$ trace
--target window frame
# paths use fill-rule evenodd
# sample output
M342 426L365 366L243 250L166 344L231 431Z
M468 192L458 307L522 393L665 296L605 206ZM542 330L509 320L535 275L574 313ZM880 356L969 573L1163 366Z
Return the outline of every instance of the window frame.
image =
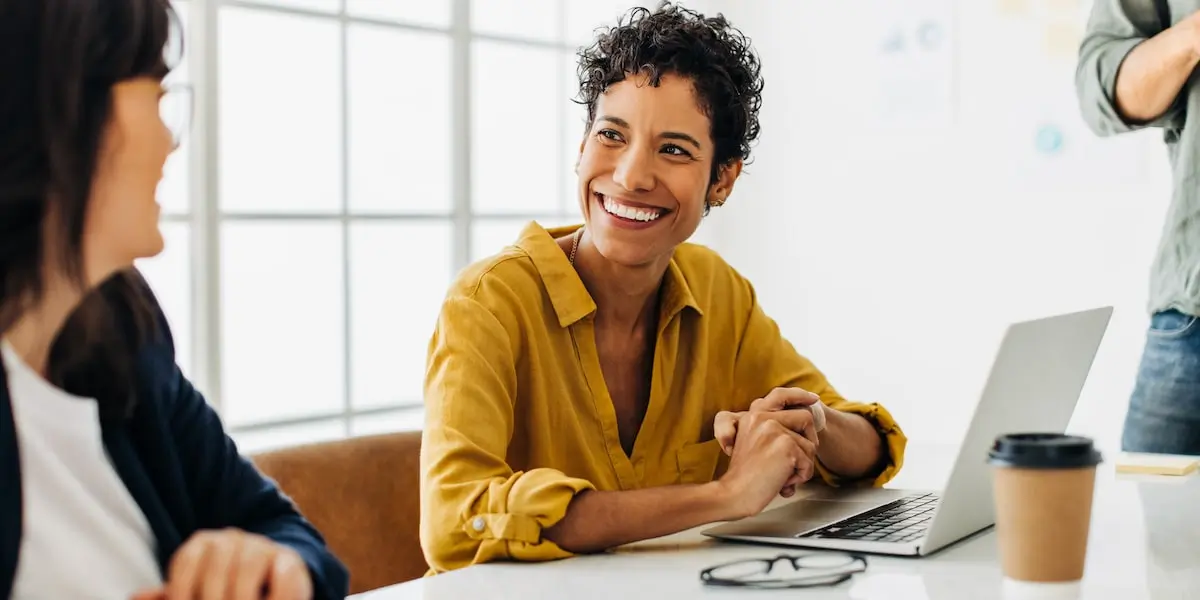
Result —
M471 46L475 40L487 40L553 51L557 62L576 51L566 32L566 3L572 0L557 0L558 12L556 41L472 32L470 20L471 0L451 0L450 27L440 27L346 14L346 0L340 0L337 13L243 0L175 0L176 10L186 14L188 29L185 38L189 78L195 92L193 121L184 143L189 145L186 212L163 214L162 221L188 225L189 239L191 322L175 326L190 328L191 364L186 366L195 385L220 414L223 406L222 349L221 229L223 223L253 221L339 222L342 228L343 360L343 403L338 411L296 418L276 419L228 428L233 436L340 421L343 435L352 436L356 418L423 411L421 400L412 403L369 408L353 407L352 278L349 230L353 223L368 221L403 223L436 221L450 223L452 239L452 263L455 273L472 262L472 230L477 222L543 219L558 221L578 219L577 208L558 201L550 211L535 213L479 213L472 208L471 121ZM269 14L294 15L337 21L341 30L339 49L341 109L340 166L342 170L340 211L328 214L273 212L222 212L220 193L219 87L221 83L219 56L219 18L222 7L235 7ZM452 151L451 182L452 204L449 214L386 214L351 212L350 205L348 31L352 24L366 24L401 31L441 33L450 36L450 83ZM556 191L566 188L568 157L562 149L555 169ZM570 114L564 97L555 116L561 127L573 127L577 114ZM565 69L556 69L556 90L565 90L569 80Z

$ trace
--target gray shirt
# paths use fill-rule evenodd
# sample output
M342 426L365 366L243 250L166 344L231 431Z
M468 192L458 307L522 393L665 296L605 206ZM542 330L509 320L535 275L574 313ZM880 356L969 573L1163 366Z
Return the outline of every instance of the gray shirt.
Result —
M1200 139L1200 83L1195 72L1171 107L1160 118L1144 123L1129 123L1118 114L1115 101L1115 83L1118 70L1127 54L1137 45L1163 29L1159 22L1153 0L1095 0L1080 49L1076 77L1076 88L1084 119L1092 130L1103 137L1149 127L1161 127L1172 168L1172 197L1153 264L1148 308L1152 313L1172 308L1191 315L1200 315L1200 193L1198 143ZM1174 23L1200 9L1200 0L1170 0L1171 15ZM1188 114L1196 115L1197 119L1187 119Z

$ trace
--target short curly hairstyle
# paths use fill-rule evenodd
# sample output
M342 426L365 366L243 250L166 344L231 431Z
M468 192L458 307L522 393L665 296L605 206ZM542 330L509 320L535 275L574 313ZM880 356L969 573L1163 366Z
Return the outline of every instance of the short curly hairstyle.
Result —
M710 183L715 180L720 168L738 159L749 161L751 147L760 133L759 115L763 85L760 60L751 47L749 39L731 25L723 15L707 17L695 11L664 1L653 11L643 7L634 8L624 15L614 27L601 30L593 44L579 50L577 73L580 84L578 103L586 105L588 127L594 122L598 98L612 85L634 74L648 74L651 85L658 86L663 75L672 74L690 79L695 88L700 109L710 118L715 150Z

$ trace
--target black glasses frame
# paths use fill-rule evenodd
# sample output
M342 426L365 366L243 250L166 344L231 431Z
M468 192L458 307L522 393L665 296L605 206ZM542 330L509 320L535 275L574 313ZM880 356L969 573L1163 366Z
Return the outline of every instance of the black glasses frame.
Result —
M833 573L821 573L822 568L808 567L801 564L806 559L815 556L811 554L795 555L781 554L772 558L759 558L743 559L712 566L701 571L700 578L703 583L710 586L770 589L782 589L835 586L848 580L854 575L866 571L868 565L867 558L861 554L845 553L848 562L845 566L829 568ZM786 580L722 578L713 575L714 571L736 565L747 565L757 563L763 566L760 574L769 575L779 562L789 563L795 571L812 570L813 575Z

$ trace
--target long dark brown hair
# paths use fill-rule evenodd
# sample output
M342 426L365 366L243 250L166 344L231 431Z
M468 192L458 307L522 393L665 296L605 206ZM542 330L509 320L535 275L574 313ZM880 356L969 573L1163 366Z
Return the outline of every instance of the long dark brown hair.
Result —
M138 77L164 77L172 66L166 51L181 53L180 23L167 0L0 0L0 335L9 330L25 311L43 300L46 234L64 246L54 252L58 268L83 286L82 240L102 136L111 116L111 90L115 83ZM131 269L118 273L89 293L70 317L51 347L48 369L50 381L72 393L98 398L104 418L126 415L132 406L136 349L155 332L157 310L140 275Z

